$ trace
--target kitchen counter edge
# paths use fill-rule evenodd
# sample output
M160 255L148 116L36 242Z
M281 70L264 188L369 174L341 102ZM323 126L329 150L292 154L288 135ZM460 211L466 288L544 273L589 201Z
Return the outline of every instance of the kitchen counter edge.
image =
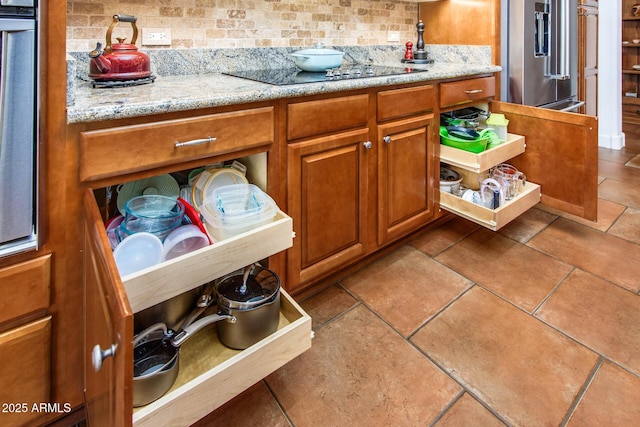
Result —
M428 71L387 76L337 81L319 82L281 86L276 86L217 73L198 75L159 77L152 83L134 86L110 88L93 88L90 82L76 81L74 104L67 107L67 124L85 123L154 115L207 108L273 100L367 88L458 78L464 78L476 75L489 74L501 71L501 67L492 65L441 63L420 66Z

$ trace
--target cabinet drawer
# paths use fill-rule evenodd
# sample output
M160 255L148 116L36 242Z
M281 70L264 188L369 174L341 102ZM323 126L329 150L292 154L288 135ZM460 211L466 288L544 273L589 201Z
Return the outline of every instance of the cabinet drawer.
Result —
M360 127L366 127L368 123L368 114L369 96L366 94L289 104L287 108L287 139L292 140Z
M535 205L539 202L541 193L539 185L528 181L523 188L515 198L507 202L502 206L496 209L489 209L465 200L450 193L440 191L440 205L443 209L463 217L494 231L499 229Z
M388 120L431 111L435 105L435 88L431 85L418 87L384 91L378 92L377 113L377 120L380 121Z
M492 77L477 78L444 83L440 84L440 107L442 108L459 105L493 97L495 96L495 77L491 76Z
M119 127L103 130L81 132L80 137L80 181L90 181L111 176L115 176L162 166L269 145L274 142L274 107L260 108L145 124ZM178 146L177 142L184 143L193 141L202 142L191 145Z
M144 407L134 409L133 422L134 426L189 425L203 417L276 370L311 347L311 319L283 289L281 296L280 322L276 332L252 346L242 351L229 349L220 343L215 332L215 325L211 325L200 331L184 343L180 351L180 369L176 381L170 390L158 400Z
M2 426L22 426L39 424L34 421L43 415L32 409L32 405L37 404L51 402L51 363L50 359L51 329L51 316L44 318L0 334L0 401L4 405L28 405L15 407L10 411L1 413Z
M223 276L292 246L293 227L291 218L281 211L276 214L274 221L233 237L219 241L209 246L126 276L122 278L131 309L135 313L206 283L214 278Z
M475 153L440 144L440 160L445 163L478 173L487 170L500 163L506 162L510 159L525 152L525 137L508 133L506 141L499 145L488 150L479 153Z
M48 308L50 304L51 274L51 254L42 257L0 269L0 303L0 323L24 315Z

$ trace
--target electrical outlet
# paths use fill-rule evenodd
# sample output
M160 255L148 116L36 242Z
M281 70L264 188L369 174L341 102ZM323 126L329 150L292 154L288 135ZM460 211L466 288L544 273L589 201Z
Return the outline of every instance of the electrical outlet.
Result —
M170 46L172 41L171 32L171 28L142 28L142 45L151 46L160 46L158 45Z
M395 31L389 31L388 34L387 41L390 42L398 42L400 41L400 37L399 32Z

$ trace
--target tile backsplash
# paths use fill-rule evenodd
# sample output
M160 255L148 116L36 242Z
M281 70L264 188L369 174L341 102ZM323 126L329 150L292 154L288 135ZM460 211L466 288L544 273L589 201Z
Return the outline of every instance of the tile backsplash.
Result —
M165 48L215 48L292 47L309 46L321 42L328 46L343 45L403 45L408 41L417 42L416 24L418 20L418 3L394 0L143 0L67 0L67 51L89 51L95 47L97 41L103 42L114 13L137 16L137 26L141 33L148 28L171 28L171 46L158 47L141 45L141 34L136 44L146 49ZM130 23L118 23L112 37L131 37ZM398 32L400 42L388 42L389 32Z

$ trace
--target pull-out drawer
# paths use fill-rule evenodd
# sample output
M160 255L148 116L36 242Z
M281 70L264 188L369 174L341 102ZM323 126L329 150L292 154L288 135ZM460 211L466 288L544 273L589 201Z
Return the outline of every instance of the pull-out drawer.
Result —
M134 426L168 426L189 425L213 411L249 387L267 376L311 347L311 319L286 292L281 292L280 322L276 332L252 346L242 351L229 349L220 343L215 332L215 325L211 325L200 331L182 345L180 352L180 368L177 379L171 389L158 400L143 407L134 409L133 422Z
M214 279L225 275L252 263L291 247L293 237L292 219L279 210L274 221L233 237L216 242L209 246L126 276L122 279L132 311L135 313L190 290Z
M517 196L503 205L496 209L490 209L465 200L450 193L440 191L440 205L443 209L463 217L494 231L499 229L535 205L539 202L541 193L539 185L531 182L527 182Z
M506 141L490 149L477 154L440 144L440 157L441 161L452 166L457 166L464 169L478 173L487 170L500 163L506 162L510 159L525 152L525 137L508 133Z
M479 101L494 97L496 93L495 88L495 76L490 77L476 78L444 83L440 84L440 107L443 108L454 106L462 107L465 104Z
M137 125L117 127L112 129L82 132L80 136L80 181L91 181L106 177L115 176L191 160L195 160L273 144L275 136L274 107L264 107L252 109Z
M379 122L428 112L433 110L435 106L435 90L433 84L424 86L383 91L379 92L377 96L378 100L377 105L377 119Z

